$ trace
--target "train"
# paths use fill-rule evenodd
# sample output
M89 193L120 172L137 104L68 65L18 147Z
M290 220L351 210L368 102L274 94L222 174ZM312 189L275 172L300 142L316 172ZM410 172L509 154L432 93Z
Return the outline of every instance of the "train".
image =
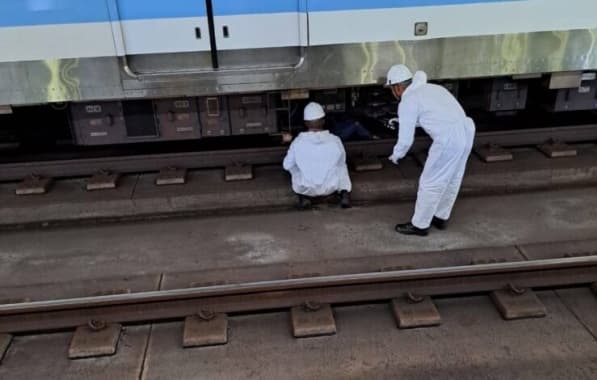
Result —
M541 79L551 111L597 110L597 1L589 0L181 0L1 0L0 5L0 114L10 114L24 107L49 106L66 112L75 145L100 145L150 141L191 140L215 136L270 134L292 126L293 104L313 98L323 103L329 112L343 113L368 100L373 105L389 66L403 62L414 70L425 70L430 79L445 84L457 95L459 84L471 80L482 80L481 98L490 112L511 112L526 108L529 84Z

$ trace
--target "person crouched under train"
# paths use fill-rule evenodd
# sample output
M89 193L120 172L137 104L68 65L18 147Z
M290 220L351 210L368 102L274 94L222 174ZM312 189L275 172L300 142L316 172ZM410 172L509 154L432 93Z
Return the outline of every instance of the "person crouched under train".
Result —
M344 142L352 141L369 140L373 139L374 137L359 121L348 119L343 120L333 120L329 129L331 133L337 136Z
M350 207L350 194L352 187L346 162L346 155L344 147L340 139L325 129L325 112L320 104L311 101L304 109L304 120L307 131L300 133L292 143L283 162L284 169L290 172L292 179L292 189L298 196L300 210L311 206L311 197L327 196L337 193L340 197L340 206L345 209Z

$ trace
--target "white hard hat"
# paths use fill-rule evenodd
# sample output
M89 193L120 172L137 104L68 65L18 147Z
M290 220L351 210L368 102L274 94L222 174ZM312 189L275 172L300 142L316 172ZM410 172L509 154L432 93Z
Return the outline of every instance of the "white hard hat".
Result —
M315 102L311 102L305 107L304 112L304 121L312 121L321 119L325 117L325 113L323 108L320 104Z
M386 86L390 86L398 84L409 80L413 78L413 74L405 65L401 64L393 65L388 72Z

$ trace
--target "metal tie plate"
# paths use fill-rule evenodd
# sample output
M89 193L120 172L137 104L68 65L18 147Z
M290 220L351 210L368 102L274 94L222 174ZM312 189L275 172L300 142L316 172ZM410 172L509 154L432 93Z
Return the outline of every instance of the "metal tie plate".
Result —
M0 363L1 363L9 347L12 340L12 335L8 334L0 334Z
M101 190L114 189L117 187L117 183L120 177L119 173L113 173L106 171L100 171L87 180L86 187L86 191L92 191Z
M103 326L95 328L91 326L81 326L76 329L70 344L68 351L68 355L69 359L75 359L96 357L114 355L116 351L122 327L120 324L108 324Z
M551 158L574 157L578 155L577 149L563 142L559 141L552 141L539 146L538 149L548 157Z
M194 347L200 347L227 344L228 340L228 320L226 314L209 314L201 313L198 315L190 316L186 317L184 326L183 337L183 347L187 348Z
M240 181L249 180L253 179L253 169L252 165L230 165L225 167L225 181Z
M537 318L546 316L546 309L533 291L529 289L521 289L517 291L513 291L510 289L505 289L492 292L490 296L504 319L508 320L528 318Z
M511 152L505 149L500 146L493 144L490 144L474 148L475 153L486 163L498 162L509 161L513 160L513 156Z
M17 187L15 191L15 194L20 196L25 195L39 195L44 194L48 191L50 187L52 182L52 178L46 178L34 175L32 175L24 179Z
M375 157L359 157L353 159L353 167L356 172L375 171L383 169L383 165L379 158Z
M397 324L399 328L413 328L435 326L440 325L442 321L441 317L435 305L430 297L426 296L415 299L409 296L392 299L392 308Z
M315 337L317 336L332 335L336 333L336 325L331 306L328 304L318 305L314 306L308 303L302 306L293 307L291 310L291 318L293 334L296 338Z
M155 183L158 186L177 185L186 184L187 171L186 169L173 167L169 167L161 170L156 178Z

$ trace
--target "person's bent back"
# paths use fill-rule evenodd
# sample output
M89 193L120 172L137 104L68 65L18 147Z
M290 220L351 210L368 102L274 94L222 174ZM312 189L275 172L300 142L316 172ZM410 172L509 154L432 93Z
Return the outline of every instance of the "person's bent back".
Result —
M327 196L337 192L341 195L341 206L350 207L349 193L352 187L346 163L346 154L341 141L338 137L323 129L325 124L325 114L322 107L316 103L310 103L305 109L304 120L309 131L300 133L298 137L293 141L283 163L284 169L290 172L292 179L292 190L299 195L299 206L303 208L309 205L309 201L305 197Z

